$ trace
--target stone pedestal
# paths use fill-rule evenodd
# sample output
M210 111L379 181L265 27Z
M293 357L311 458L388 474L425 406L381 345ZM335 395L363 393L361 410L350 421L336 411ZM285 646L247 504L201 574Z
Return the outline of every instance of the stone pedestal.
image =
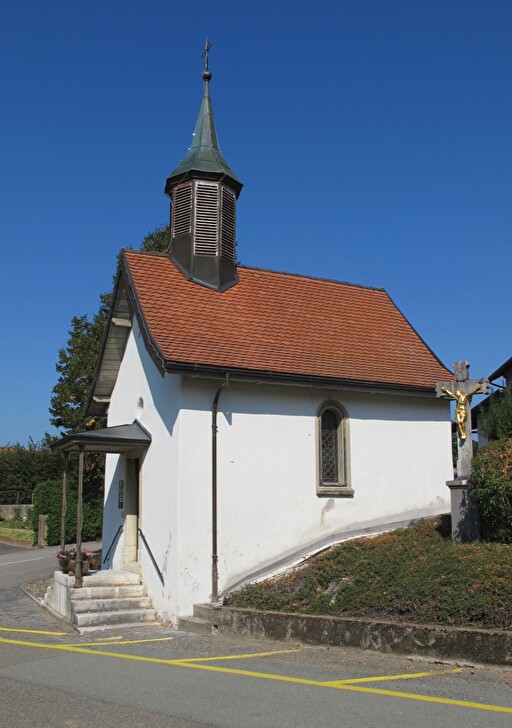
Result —
M70 591L74 588L75 582L75 577L66 574L60 571L55 571L53 580L44 600L48 607L57 614L71 621L71 610Z
M451 525L452 540L456 543L468 543L478 540L480 536L480 529L478 511L470 497L467 478L459 478L445 483L450 488L451 496Z

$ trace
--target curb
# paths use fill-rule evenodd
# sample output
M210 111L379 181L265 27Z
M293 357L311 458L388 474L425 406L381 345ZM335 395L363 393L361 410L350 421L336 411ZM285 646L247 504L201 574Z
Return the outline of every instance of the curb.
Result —
M230 632L257 638L265 638L283 641L298 641L305 644L351 647L388 653L425 656L445 660L462 660L474 663L512 666L512 631L479 629L364 620L356 618L344 618L250 610L230 607L213 607L209 621L213 631Z

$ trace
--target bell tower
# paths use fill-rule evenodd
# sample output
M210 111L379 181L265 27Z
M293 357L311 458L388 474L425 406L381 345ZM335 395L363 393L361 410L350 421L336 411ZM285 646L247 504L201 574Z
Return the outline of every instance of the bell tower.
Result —
M236 202L243 185L231 169L220 151L214 121L209 86L212 77L208 57L211 45L207 38L204 50L203 97L191 145L187 153L166 181L165 192L171 199L171 233L169 255L172 261L185 276L197 283L222 292L236 283L238 279L236 268Z

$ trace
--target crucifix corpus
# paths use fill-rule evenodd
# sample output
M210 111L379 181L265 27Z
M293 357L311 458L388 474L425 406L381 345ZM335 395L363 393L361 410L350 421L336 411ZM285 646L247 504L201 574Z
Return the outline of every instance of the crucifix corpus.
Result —
M465 361L458 361L453 364L456 379L448 382L438 382L436 386L436 396L453 399L455 403L455 418L457 425L457 440L458 446L457 469L457 479L468 479L471 473L471 463L473 452L471 435L472 431L471 420L471 397L476 394L489 394L490 390L489 380L485 377L477 380L469 379L469 363Z
M457 425L457 476L455 480L447 481L446 485L451 489L451 528L453 541L459 543L475 541L479 538L479 524L478 511L470 496L467 484L471 474L471 463L473 454L471 416L471 397L476 394L488 394L490 389L489 380L485 378L474 380L469 379L469 363L465 361L458 361L453 364L456 379L448 382L438 382L436 386L436 393L438 397L449 398L455 400L455 418Z

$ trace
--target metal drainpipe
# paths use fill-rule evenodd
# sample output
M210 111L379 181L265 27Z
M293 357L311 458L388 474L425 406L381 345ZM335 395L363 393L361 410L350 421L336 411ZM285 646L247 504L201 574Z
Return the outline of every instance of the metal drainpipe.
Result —
M229 385L229 374L226 373L224 382L218 387L213 401L212 410L212 567L211 571L212 589L212 594L211 598L212 602L217 601L218 597L218 564L217 541L217 429L217 422L218 404L222 390Z

